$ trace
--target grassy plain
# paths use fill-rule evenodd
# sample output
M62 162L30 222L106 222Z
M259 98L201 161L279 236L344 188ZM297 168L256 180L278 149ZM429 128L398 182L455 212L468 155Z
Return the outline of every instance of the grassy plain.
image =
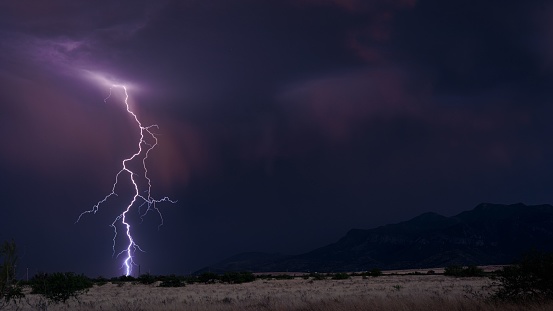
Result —
M95 310L136 311L161 310L235 311L239 310L304 311L319 310L325 311L336 310L344 311L367 310L410 310L486 311L513 310L553 310L553 303L545 305L524 305L494 304L486 302L478 295L486 295L490 289L485 289L491 282L486 278L457 278L440 275L383 275L385 276L364 278L359 276L344 280L317 280L297 278L291 280L259 279L251 283L237 284L192 284L177 288L165 288L131 283L96 285L87 292L79 297L79 301L72 300L64 304L48 306L48 310ZM23 310L38 309L40 296L27 294L26 299L17 305Z

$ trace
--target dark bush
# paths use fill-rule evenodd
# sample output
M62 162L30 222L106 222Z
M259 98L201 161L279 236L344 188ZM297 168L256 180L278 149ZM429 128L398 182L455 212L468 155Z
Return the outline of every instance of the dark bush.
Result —
M332 277L332 279L336 280L340 280L349 279L350 277L351 276L346 273L335 273Z
M497 289L492 296L493 299L500 300L505 300L523 303L533 301L553 300L553 253L541 253L535 252L527 255L514 265L505 267L497 273L497 276L492 277L496 282Z
M480 268L476 266L472 265L467 267L466 267L463 272L464 272L465 276L474 277L479 277L484 276L484 271Z
M174 275L168 275L170 276L165 276L161 278L161 283L157 286L162 287L183 287L186 285L185 284L182 279Z
M444 270L444 275L449 276L461 276L463 272L463 268L462 266L453 265L446 267Z
M373 277L377 277L382 275L382 271L381 270L377 268L373 268L372 270L367 273L368 275Z
M226 272L225 274L220 277L221 282L232 284L238 284L242 283L251 282L255 280L255 276L250 272Z
M113 278L112 277L112 281L127 282L132 282L136 280L133 276L121 275L121 276Z
M453 265L449 266L444 269L444 275L448 276L461 277L479 277L484 275L484 273L482 269L476 266L471 266L465 267Z
M294 279L294 276L293 275L285 274L278 274L280 275L276 275L275 274L274 279L279 280L287 280Z
M0 264L0 310L3 304L7 304L11 302L15 302L24 297L23 290L20 283L15 280L15 268L18 258L16 245L14 241L9 242L5 241L0 249L0 256L3 260L2 264Z
M108 283L108 279L101 276L99 276L91 280L94 284L98 286L102 286Z
M207 272L200 274L197 278L198 282L206 283L207 284L214 283L218 281L219 281L219 275L216 274L211 272Z
M314 272L316 273L311 273L310 275L313 279L314 280L324 280L328 277L324 274L322 273L318 273Z
M196 276L188 275L190 276L184 276L182 279L185 283L190 284L192 284L198 282L198 280Z
M259 279L265 280L269 280L273 278L272 274L260 274L256 275L256 278Z
M71 272L64 273L51 273L53 274L41 273L34 276L31 282L32 294L40 294L52 302L57 303L61 302L65 303L69 298L76 298L81 294L87 292L89 288L93 286L92 280L83 275L77 275Z
M153 276L149 274L141 274L137 279L138 282L142 284L149 285L154 283L155 281L156 283L156 278Z

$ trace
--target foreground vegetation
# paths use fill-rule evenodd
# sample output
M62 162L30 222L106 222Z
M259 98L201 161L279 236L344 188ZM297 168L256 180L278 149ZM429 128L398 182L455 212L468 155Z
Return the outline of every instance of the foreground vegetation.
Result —
M112 310L119 311L196 310L200 311L216 310L220 311L255 310L291 311L308 310L426 310L455 310L474 311L525 310L553 310L553 303L546 302L526 304L520 304L508 302L496 302L481 298L488 293L491 282L488 278L474 277L455 278L442 275L398 275L364 278L360 275L340 280L329 278L323 280L307 279L300 277L289 279L257 279L251 282L237 284L217 283L194 283L179 287L159 287L160 281L147 285L135 282L108 282L103 285L95 285L76 299L70 299L65 303L47 305L48 310ZM17 305L23 310L40 310L42 295L29 294L30 288L26 288L25 300ZM9 310L15 310L15 305L10 305Z
M466 267L451 266L439 271L383 272L377 269L361 273L303 274L292 275L283 273L256 275L249 272L231 272L223 274L205 273L195 276L157 276L145 274L138 277L122 276L109 279L98 277L93 279L69 272L61 273L39 273L30 280L25 282L16 279L14 273L17 260L15 242L4 242L0 251L0 310L140 310L272 310L276 311L315 310L477 310L553 310L553 254L531 253L515 264L490 272L474 266Z

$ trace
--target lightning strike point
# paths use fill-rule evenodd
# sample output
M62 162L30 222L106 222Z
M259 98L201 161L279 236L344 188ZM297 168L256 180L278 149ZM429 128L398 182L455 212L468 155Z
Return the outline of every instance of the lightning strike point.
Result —
M134 255L137 250L144 252L136 242L132 234L132 226L127 217L133 206L140 204L137 208L141 221L149 211L154 211L160 216L160 222L158 229L163 225L164 220L161 212L155 204L163 202L177 203L167 197L160 199L154 199L151 195L152 184L148 174L148 169L146 163L150 152L158 145L158 140L152 129L159 129L158 125L143 126L136 115L130 108L128 101L129 96L126 85L116 84L111 85L109 94L104 100L105 104L110 99L114 88L121 88L124 92L124 102L127 112L134 120L140 130L140 139L138 140L136 152L129 157L122 160L122 168L115 176L115 181L112 186L111 192L93 206L92 209L82 212L75 223L78 223L85 214L96 214L102 204L106 202L113 196L117 196L116 188L122 175L128 175L128 180L132 183L134 192L131 200L122 211L113 221L110 226L114 232L112 249L114 257L124 256L123 264L121 268L125 268L125 276L132 275L133 267L138 265L134 262ZM116 255L116 239L118 235L117 225L123 226L127 241L127 246ZM128 164L136 160L141 160L141 171L137 172L131 169ZM142 206L146 206L145 212L141 212ZM141 183L138 179L142 179Z

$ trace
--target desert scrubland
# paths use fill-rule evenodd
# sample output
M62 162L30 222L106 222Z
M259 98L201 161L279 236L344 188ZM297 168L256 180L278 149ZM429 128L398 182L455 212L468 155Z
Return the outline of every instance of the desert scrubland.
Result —
M64 304L53 304L48 306L48 310L113 310L117 311L146 310L277 310L423 310L464 310L553 310L553 304L539 305L523 305L495 304L487 302L480 296L488 294L490 282L489 278L458 278L439 275L387 275L379 277L364 277L358 276L343 280L318 280L298 278L288 280L260 279L250 283L236 284L189 284L184 287L168 288L139 284L127 283L96 285L77 300L73 299ZM21 310L39 309L41 296L28 294L18 305ZM9 309L16 309L12 304Z

